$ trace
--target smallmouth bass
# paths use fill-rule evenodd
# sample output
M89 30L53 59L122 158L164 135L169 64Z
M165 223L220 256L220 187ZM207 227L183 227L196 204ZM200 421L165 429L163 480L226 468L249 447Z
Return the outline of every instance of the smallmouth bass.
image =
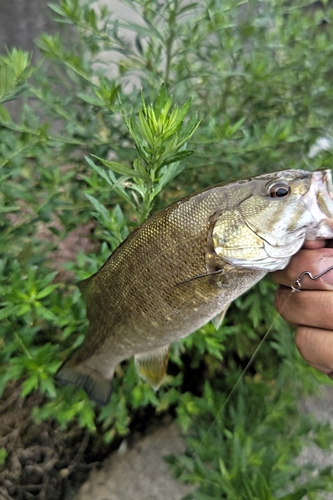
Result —
M170 344L190 334L212 319L218 329L230 303L260 280L266 273L286 267L292 257L301 247L305 239L333 238L333 191L330 170L311 172L299 170L287 170L214 186L184 198L161 210L132 232L113 253L97 273L79 284L86 303L89 326L84 342L62 365L56 375L57 380L83 387L91 400L103 405L109 401L114 368L120 362L134 354L138 373L156 389L160 385L166 370Z

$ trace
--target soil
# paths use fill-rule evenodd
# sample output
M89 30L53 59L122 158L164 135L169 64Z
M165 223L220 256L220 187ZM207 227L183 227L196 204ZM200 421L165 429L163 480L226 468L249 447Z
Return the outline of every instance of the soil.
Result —
M79 485L86 479L88 471L106 457L110 451L110 447L106 447L99 436L92 437L88 432L81 429L74 421L67 430L61 430L57 424L51 420L36 424L31 417L32 407L41 405L44 397L36 392L23 399L20 396L21 388L18 383L10 383L0 401L0 448L5 448L8 454L4 465L0 467L0 500L62 500L73 497L74 493ZM90 442L94 439L95 443Z

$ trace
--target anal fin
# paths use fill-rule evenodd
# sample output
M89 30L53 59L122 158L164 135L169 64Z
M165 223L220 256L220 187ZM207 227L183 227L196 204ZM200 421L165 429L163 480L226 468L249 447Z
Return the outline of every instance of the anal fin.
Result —
M169 345L143 353L135 354L135 364L138 372L143 379L148 383L156 390L160 385L165 375L168 362L169 354Z

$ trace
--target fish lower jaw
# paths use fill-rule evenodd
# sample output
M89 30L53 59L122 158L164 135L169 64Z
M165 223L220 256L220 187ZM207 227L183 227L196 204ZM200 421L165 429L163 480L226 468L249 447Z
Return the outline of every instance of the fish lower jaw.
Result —
M275 272L273 271L284 269L288 264L293 254L291 253L286 256L282 256L278 258L274 256L272 258L268 255L263 258L258 259L250 261L245 259L225 259L228 263L236 267L257 271L261 275L259 279L269 272Z

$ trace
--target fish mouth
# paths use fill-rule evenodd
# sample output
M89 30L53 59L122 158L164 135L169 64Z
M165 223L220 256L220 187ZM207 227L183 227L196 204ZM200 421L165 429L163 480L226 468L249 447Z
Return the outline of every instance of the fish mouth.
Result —
M304 196L303 201L307 208L311 213L315 221L314 224L307 228L306 235L306 239L310 240L321 239L329 239L333 238L333 194L332 175L330 169L312 172L312 177L310 189Z

